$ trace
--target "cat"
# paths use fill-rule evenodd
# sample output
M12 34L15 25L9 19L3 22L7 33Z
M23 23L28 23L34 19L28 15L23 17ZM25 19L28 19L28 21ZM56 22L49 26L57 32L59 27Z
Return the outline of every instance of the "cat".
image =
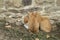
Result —
M40 29L46 32L50 32L51 30L51 25L48 18L46 17L41 16L40 13L36 12L31 12L26 16L24 18L24 22L25 24L28 23L28 30L33 33L39 33L39 29Z

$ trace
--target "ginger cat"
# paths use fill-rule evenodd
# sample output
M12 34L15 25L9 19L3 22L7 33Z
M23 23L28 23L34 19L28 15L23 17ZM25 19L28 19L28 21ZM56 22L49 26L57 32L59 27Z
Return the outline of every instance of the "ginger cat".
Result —
M24 16L24 23L28 23L28 30L33 33L38 33L39 32L39 28L42 30L46 32L50 32L51 30L51 25L48 18L46 17L41 16L38 12L31 12L33 13L29 13L25 18Z
M40 29L46 32L50 32L52 28L51 24L48 18L46 17L42 17L41 23L40 26L41 26Z

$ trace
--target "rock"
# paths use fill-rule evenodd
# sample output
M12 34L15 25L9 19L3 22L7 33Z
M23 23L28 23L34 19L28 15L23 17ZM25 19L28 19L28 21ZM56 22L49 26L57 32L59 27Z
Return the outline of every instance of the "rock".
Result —
M6 18L6 22L13 23L17 22L16 21L16 19L12 18Z
M0 8L0 13L3 13L8 11L4 8Z
M20 21L21 22L16 22L16 25L19 26L23 25L24 24Z
M19 11L15 9L8 9L9 12L18 13L19 13Z
M23 14L19 13L18 14L17 12L16 17L21 18L22 18Z
M3 0L0 0L0 7L1 9L4 5L2 4L4 3Z
M11 12L4 12L3 14L7 17L11 18L16 17L16 14Z
M60 11L60 7L50 7L52 8L47 8L46 11L51 12L53 12Z
M25 6L31 5L32 1L33 0L22 0L22 4Z
M36 3L34 4L39 5L45 5L43 6L49 5L53 5L54 4L54 0L35 0Z
M11 28L11 25L6 25L8 26L4 26L7 28Z
M22 2L21 4L22 0L6 0L5 3L5 4L7 8L12 7L20 8L22 6Z
M35 40L39 40L39 38L35 38Z
M60 0L56 0L57 6L60 6Z
M5 23L5 25L9 25L9 23Z
M50 34L49 36L47 33L46 38L50 38Z

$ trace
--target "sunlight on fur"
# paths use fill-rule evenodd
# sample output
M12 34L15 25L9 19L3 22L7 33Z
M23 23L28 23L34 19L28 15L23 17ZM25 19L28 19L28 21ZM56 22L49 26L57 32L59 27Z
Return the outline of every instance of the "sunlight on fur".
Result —
M48 17L44 17L39 14L41 13L35 12L31 12L26 16L24 17L24 21L25 25L29 31L30 32L35 33L39 33L39 29L40 29L46 32L50 32L51 31L51 27L50 20L49 21ZM26 25L27 23L27 27Z

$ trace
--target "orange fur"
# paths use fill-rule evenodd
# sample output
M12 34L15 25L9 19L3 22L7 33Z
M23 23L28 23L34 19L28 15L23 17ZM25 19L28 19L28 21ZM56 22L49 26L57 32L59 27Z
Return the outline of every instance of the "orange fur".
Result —
M24 23L28 23L28 16L25 16L24 19Z
M28 26L30 27L28 29L30 32L37 33L39 32L39 25L40 23L39 22L41 21L41 18L40 17L41 17L38 13L29 13L28 17L27 16L24 18L24 22L27 23L27 21L28 21ZM39 19L40 18L40 19ZM27 20L28 19L28 20Z
M51 30L51 25L48 18L46 17L41 16L38 12L34 12L36 13L33 12L31 14L30 12L27 18L27 15L24 19L24 22L27 23L28 23L28 29L30 32L37 33L39 32L39 28L42 28L40 29L46 32L50 32Z
M51 24L48 18L47 17L43 17L41 23L41 28L40 26L41 30L42 30L46 32L50 32L51 30Z

